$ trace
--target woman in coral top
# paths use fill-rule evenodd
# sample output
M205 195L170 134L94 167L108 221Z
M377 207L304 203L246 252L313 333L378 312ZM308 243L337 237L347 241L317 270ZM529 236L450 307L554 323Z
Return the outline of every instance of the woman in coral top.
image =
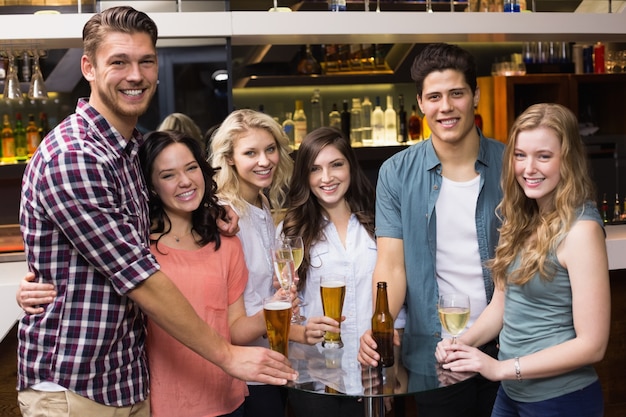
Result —
M214 193L216 186L212 178L214 171L203 158L200 146L194 139L174 131L157 131L150 134L140 151L140 160L150 195L151 249L162 269L174 282L200 315L225 338L236 344L252 330L261 331L266 328L262 316L246 317L243 294L248 278L248 274L239 238L221 236L215 220L224 216L224 208L218 204ZM151 376L151 405L153 417L186 416L190 417L241 416L243 411L242 405L247 394L246 383L229 376L218 367L203 359L170 336L155 324L148 321L147 351Z
M140 150L140 160L148 191L151 226L151 249L162 269L178 287L198 313L203 318L226 339L235 344L246 344L250 334L266 331L262 315L246 316L243 295L248 279L248 272L239 238L222 236L217 225L218 218L226 221L224 208L219 205L215 196L216 185L212 178L215 172L204 159L199 143L195 139L175 131L156 131L149 135ZM186 417L243 416L243 403L248 392L246 383L230 376L177 341L155 324L148 320L146 347L151 377L150 390L151 417ZM28 275L18 291L17 300L26 313L37 313L40 305L50 302L48 295L54 296L54 288L49 285L29 282L33 277Z

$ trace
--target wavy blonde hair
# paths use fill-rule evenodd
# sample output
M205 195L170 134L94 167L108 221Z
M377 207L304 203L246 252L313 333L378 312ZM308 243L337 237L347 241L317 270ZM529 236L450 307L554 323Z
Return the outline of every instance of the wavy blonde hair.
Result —
M558 104L544 103L531 106L518 117L512 127L505 153L501 180L504 197L497 209L498 214L502 220L499 243L495 253L495 257L490 264L496 286L501 289L508 283L524 285L538 272L542 280L550 280L555 268L549 260L550 253L554 253L558 245L568 232L576 219L578 210L588 201L593 201L595 193L593 184L588 174L588 164L583 143L579 134L577 118L570 110ZM560 140L561 150L560 180L553 194L552 210L539 210L536 200L528 198L517 181L514 168L516 140L520 132L536 129L541 127L551 129ZM508 271L518 255L520 263L514 271Z
M234 144L236 140L251 129L263 129L270 133L275 139L279 153L279 162L276 168L271 186L266 190L271 208L277 209L282 207L285 201L289 182L293 169L293 161L290 155L289 141L281 126L269 115L249 109L241 109L233 112L224 120L219 128L215 133L211 141L211 155L209 161L214 168L219 167L215 178L218 189L218 196L221 200L229 203L241 213L246 213L248 205L241 195L239 176L234 166L230 165L227 161L233 157Z

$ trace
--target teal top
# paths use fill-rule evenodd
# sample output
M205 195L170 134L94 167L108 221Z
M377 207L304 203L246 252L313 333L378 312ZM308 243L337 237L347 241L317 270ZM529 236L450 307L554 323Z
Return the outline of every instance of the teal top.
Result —
M571 288L568 271L561 265L554 252L549 254L549 261L555 264L555 273L552 280L544 281L537 275L524 285L507 285L505 292L504 320L500 338L499 360L504 360L527 355L570 340L576 336L573 321ZM588 365L564 374L545 378L501 381L502 387L511 399L521 402L535 402L553 398L579 390L599 379L592 365ZM592 220L603 226L602 220L595 205L588 203L577 220ZM517 266L517 259L512 267ZM523 376L523 360L521 370Z

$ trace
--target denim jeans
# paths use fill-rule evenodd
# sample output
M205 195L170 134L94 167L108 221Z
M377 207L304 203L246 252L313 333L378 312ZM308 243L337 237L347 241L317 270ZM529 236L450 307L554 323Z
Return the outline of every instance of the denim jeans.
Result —
M498 392L491 417L602 417L604 412L603 396L599 380L580 390L554 398L536 402L525 403L512 400L504 391L501 386Z

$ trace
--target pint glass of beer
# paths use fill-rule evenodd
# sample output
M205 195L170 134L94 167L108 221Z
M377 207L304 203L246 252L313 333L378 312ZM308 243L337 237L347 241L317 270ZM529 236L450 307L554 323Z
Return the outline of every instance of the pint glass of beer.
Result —
M321 278L320 286L324 315L341 323L342 310L346 291L345 277L334 274L328 274ZM322 346L326 348L342 348L343 344L339 333L329 332L325 332Z
M274 296L265 298L263 301L264 314L270 349L281 353L288 358L288 346L289 342L288 338L289 334L291 319L291 310L292 306L290 297L287 295L281 295L277 294Z

